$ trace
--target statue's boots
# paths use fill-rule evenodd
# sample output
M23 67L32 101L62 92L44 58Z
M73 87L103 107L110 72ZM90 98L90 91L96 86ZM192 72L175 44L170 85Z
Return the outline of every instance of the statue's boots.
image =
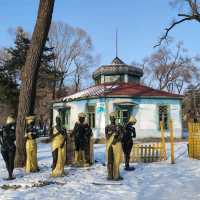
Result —
M15 150L11 151L2 151L2 155L6 164L6 166L8 173L8 178L4 180L12 180L16 178L14 177L13 176L14 165L15 155Z
M85 151L80 151L81 163L81 167L88 167L89 165L90 164L86 162L85 155Z
M8 173L9 171L9 176L8 180L12 180L16 178L14 177L13 177L14 163L14 158L11 158L11 160L9 164L10 165L9 168Z
M132 166L131 168L129 165L126 165L125 168L126 171L134 171L135 169L136 168Z
M58 158L58 149L55 149L52 153L53 160L52 167L51 165L52 170L54 170L56 166ZM38 169L39 169L39 168L38 167Z
M136 169L132 166L131 168L129 165L129 161L130 159L127 155L125 163L125 170L128 171L134 171Z
M79 151L75 151L74 165L74 166L79 167L80 165L80 152Z
M120 177L119 166L115 165L113 167L113 175L114 173L113 177L114 181L118 181L123 180L123 178L121 175Z
M107 180L113 180L113 164L109 164L107 165L108 175Z

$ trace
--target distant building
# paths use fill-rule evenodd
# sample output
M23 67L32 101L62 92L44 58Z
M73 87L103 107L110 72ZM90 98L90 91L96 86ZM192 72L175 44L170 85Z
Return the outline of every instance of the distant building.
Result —
M93 78L95 82L95 85L72 95L68 96L53 104L54 122L56 115L61 115L63 123L68 129L72 129L78 117L78 113L83 112L87 113L87 119L94 132L95 138L100 138L104 137L104 131L105 127L109 122L109 113L113 111L117 111L117 119L119 123L124 124L126 123L131 115L135 116L137 120L136 127L138 138L149 137L160 137L160 133L159 122L163 119L167 134L169 134L168 127L169 118L173 120L175 132L175 137L182 137L182 119L181 114L182 100L182 96L154 89L140 84L140 79L143 75L143 71L139 68L126 64L117 57L110 63L112 64L100 66L93 74Z

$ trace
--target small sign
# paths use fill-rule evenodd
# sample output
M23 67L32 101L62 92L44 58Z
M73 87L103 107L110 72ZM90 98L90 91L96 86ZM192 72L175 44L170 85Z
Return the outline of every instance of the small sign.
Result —
M171 110L179 110L179 105L171 105Z
M105 103L97 103L96 112L99 113L105 112L106 108L105 110Z

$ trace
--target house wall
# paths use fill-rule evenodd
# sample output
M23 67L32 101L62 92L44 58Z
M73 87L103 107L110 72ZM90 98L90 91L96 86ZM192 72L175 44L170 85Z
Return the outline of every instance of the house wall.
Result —
M159 128L159 122L158 109L159 105L168 105L169 107L169 111L168 115L169 117L173 122L174 132L174 136L178 138L183 136L182 135L182 127L181 106L181 101L179 100L151 99L143 99L142 101L141 99L139 106L138 111L135 116L138 121L136 125L137 135L138 138L149 137L160 137L161 135ZM166 136L170 135L169 131L166 131Z
M181 107L181 100L171 99L163 99L151 98L147 99L131 98L99 98L97 99L79 100L66 103L58 103L54 104L54 120L56 115L58 115L57 109L60 107L71 107L70 121L70 125L69 129L73 129L73 127L78 118L78 113L82 112L86 112L87 104L91 104L96 105L96 122L96 127L97 128L93 129L94 137L99 138L104 137L104 133L105 127L109 122L109 113L115 110L115 105L121 102L127 102L137 104L133 107L132 114L136 117L137 121L135 126L137 134L137 138L152 137L160 137L159 123L158 110L159 105L169 105L169 111L168 115L171 120L172 118L174 129L174 133L175 137L182 137L182 130ZM169 136L169 132L166 132L166 136Z

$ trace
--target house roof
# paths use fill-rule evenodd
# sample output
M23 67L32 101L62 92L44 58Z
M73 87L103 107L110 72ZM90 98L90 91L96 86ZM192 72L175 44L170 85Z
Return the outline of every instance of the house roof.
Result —
M183 96L163 91L158 90L139 84L122 83L119 83L115 84L106 84L96 85L88 88L79 92L63 98L62 101L71 101L79 99L91 98L98 97L131 97L141 97L145 98L149 97L154 98L163 98L178 99L182 99Z

